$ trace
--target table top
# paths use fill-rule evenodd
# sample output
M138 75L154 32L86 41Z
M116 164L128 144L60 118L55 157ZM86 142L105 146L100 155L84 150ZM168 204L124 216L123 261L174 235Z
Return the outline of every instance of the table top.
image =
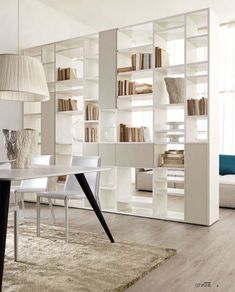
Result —
M95 172L107 171L111 169L107 167L90 167L68 166L33 166L33 167L26 169L14 169L6 168L0 169L0 181L4 181L3 180L7 181L16 180L34 179L44 177L49 177L65 175L74 174L88 173Z

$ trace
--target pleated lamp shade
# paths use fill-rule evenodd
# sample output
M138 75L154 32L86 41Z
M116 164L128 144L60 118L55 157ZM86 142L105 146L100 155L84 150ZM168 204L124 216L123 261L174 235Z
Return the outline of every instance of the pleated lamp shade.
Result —
M0 54L0 99L5 100L10 100L30 102L39 102L46 101L50 99L47 83L43 66L42 66L41 62L34 58L27 56L12 54Z

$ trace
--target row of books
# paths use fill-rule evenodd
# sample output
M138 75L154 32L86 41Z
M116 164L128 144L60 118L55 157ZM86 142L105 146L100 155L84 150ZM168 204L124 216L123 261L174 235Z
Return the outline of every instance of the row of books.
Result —
M148 53L136 53L131 56L131 60L132 70L135 71L147 69L151 69L152 67L152 54Z
M147 83L138 83L127 80L119 80L118 83L118 96L129 95L137 94L141 94L152 93L152 85Z
M149 128L147 127L130 127L124 124L120 124L120 142L149 142L151 141L150 137Z
M152 60L152 54L150 53L137 53L131 55L131 66L122 67L117 69L117 73L121 73L125 72L142 70L147 69L151 69L153 61ZM169 56L166 50L163 49L159 47L155 47L155 65L154 63L155 68L166 66L169 66Z
M77 78L77 70L74 68L60 68L60 66L57 70L57 81L59 81L75 79Z
M86 107L86 120L98 120L99 118L99 108L97 104L91 103L89 104L87 104Z
M97 142L98 140L98 130L97 128L87 127L85 129L85 142Z
M184 167L184 150L169 150L160 155L160 166L163 167L177 167L181 168Z
M187 102L188 115L192 116L193 115L207 115L207 107L208 99L203 97L200 99L188 99Z
M77 110L78 106L77 108L77 100L70 99L66 100L68 99L58 99L58 110L59 112L64 111L73 111Z

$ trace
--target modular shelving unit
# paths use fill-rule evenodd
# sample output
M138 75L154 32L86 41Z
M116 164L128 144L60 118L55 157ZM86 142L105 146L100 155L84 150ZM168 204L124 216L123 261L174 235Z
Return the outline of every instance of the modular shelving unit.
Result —
M26 50L26 52L41 58L47 73L52 99L49 106L42 106L42 153L55 155L57 164L68 163L71 154L88 155L100 155L103 165L110 167L111 171L101 175L100 192L101 207L105 211L206 225L210 225L218 219L218 171L217 98L217 74L218 22L216 17L209 8L117 29L107 30L98 34L65 41ZM144 126L149 128L149 139L145 142L120 142L120 124L136 127ZM133 189L134 170L139 168L152 169L152 192L139 192ZM118 95L118 80L152 84L152 92L138 94ZM147 69L116 73L118 68L131 66L132 55L138 53L147 53L152 55L151 66ZM184 164L180 167L162 167L159 158L163 152L171 149L184 150ZM170 102L164 78L181 78L184 86L183 99L177 103ZM202 114L188 115L188 100L194 99L196 104L202 97L207 99L207 112ZM77 79L57 81L57 67L68 67L77 68ZM58 112L57 102L59 98L78 100L78 107L76 111ZM155 47L163 48L169 54L169 64L155 68ZM99 105L99 119L86 119L86 110L87 104ZM85 143L85 128L97 128L97 142ZM25 119L37 120L41 111L35 109L35 118L25 115ZM88 207L87 202L74 205L78 207ZM177 209L172 205L177 200ZM185 187L178 188L179 183Z

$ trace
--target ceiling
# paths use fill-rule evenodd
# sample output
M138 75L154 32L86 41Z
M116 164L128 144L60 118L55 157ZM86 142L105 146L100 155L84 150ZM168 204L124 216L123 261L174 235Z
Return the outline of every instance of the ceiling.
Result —
M164 17L189 11L210 7L214 10L219 17L221 22L227 22L235 19L235 1L231 0L163 0L165 1L159 0L39 0L43 3L66 14L77 21L81 22L92 27L97 31L113 28Z

